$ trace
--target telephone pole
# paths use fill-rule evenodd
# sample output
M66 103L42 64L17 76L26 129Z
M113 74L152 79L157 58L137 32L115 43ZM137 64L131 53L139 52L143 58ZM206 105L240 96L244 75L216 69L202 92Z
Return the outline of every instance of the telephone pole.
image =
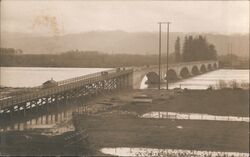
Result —
M161 81L161 26L162 22L157 23L159 24L159 62L158 60L159 66L158 68L159 72L159 77L158 84L158 88L160 91Z
M163 24L167 24L167 30L168 28L167 35L167 72L168 70L168 62L169 46L169 26L170 22L158 22L159 26L159 78L158 82L159 80L158 88L160 91L161 81L161 25ZM167 87L166 85L167 90L168 88L168 80L166 76ZM167 73L166 71L166 75L167 77Z
M232 42L230 43L230 47L231 59L231 69L233 69L233 57L232 46Z
M169 28L170 22L166 22L167 24L167 61L166 74L166 90L170 89L168 87L168 72L169 58Z

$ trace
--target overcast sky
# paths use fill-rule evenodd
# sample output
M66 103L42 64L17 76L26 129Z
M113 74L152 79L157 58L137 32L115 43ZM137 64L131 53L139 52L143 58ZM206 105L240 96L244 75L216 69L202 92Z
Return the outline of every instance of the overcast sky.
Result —
M37 33L46 35L49 34L55 34L60 35L74 33L84 32L88 31L119 30L130 32L154 31L158 31L157 21L172 21L170 31L175 32L195 32L230 33L249 33L249 1L194 1L196 2L190 1L72 1L68 0L46 1L31 0L19 1L1 1L1 31L8 32Z

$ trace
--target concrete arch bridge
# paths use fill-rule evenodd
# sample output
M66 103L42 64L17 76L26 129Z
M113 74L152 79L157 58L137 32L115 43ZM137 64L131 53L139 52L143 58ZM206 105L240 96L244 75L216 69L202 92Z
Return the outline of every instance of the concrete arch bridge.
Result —
M162 65L161 68L161 72L160 76L161 82L166 80L166 77L168 77L168 81L171 82L181 79L183 79L201 74L214 70L218 69L219 65L218 61L196 61L194 62L189 62L174 64L170 64L168 68L168 73L167 70L166 65ZM134 67L133 76L133 88L135 89L139 89L141 85L143 78L146 76L148 80L147 83L151 83L154 84L159 83L159 72L158 67L159 66L155 65L154 66Z

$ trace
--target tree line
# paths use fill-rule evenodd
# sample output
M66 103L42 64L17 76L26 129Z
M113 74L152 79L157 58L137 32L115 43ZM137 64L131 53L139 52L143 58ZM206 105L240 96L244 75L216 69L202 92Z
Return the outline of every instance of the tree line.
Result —
M175 53L174 51L175 58L175 62L185 62L196 61L209 60L213 60L217 59L217 52L214 45L207 42L206 38L201 36L196 37L190 36L185 36L183 46L182 51L181 53L181 48L180 39L178 36L175 43Z
M113 67L133 66L158 65L158 54L154 55L148 55L126 54L109 54L103 53L96 51L91 51L71 50L64 52L60 54L23 54L21 49L17 49L9 48L0 48L0 66L13 66L40 67L96 67L104 68ZM184 62L193 61L208 60L212 60L217 58L216 51L214 45L208 43L205 37L199 36L198 37L186 36L184 40L182 51L181 50L180 37L177 38L175 44L175 52L170 54L168 59L169 63ZM167 58L163 53L162 60L162 64L166 64Z
M64 52L60 54L31 54L13 55L5 54L1 55L0 60L0 66L4 66L8 67L13 66L22 67L20 66L27 67L76 67L97 68L110 68L114 67L133 66L137 66L154 65L158 64L158 55L148 55L126 54L109 54L103 53L96 51L87 51L73 50L69 50L71 51ZM162 64L166 63L167 59L165 55L162 58ZM173 60L173 56L169 56L172 58L171 63Z
M8 48L0 48L0 55L14 55L21 54L24 52L20 49Z

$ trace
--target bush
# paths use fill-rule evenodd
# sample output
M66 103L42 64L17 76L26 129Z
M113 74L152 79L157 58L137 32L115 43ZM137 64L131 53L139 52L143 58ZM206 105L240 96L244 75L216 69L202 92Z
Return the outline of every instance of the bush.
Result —
M219 89L227 88L227 83L223 80L219 80L217 87Z
M246 82L242 82L240 83L235 80L229 81L227 82L223 80L220 80L217 85L216 84L217 89L229 89L227 88L236 89L249 89L249 86L250 84Z
M229 82L229 87L235 89L239 88L239 85L236 80L233 80Z

